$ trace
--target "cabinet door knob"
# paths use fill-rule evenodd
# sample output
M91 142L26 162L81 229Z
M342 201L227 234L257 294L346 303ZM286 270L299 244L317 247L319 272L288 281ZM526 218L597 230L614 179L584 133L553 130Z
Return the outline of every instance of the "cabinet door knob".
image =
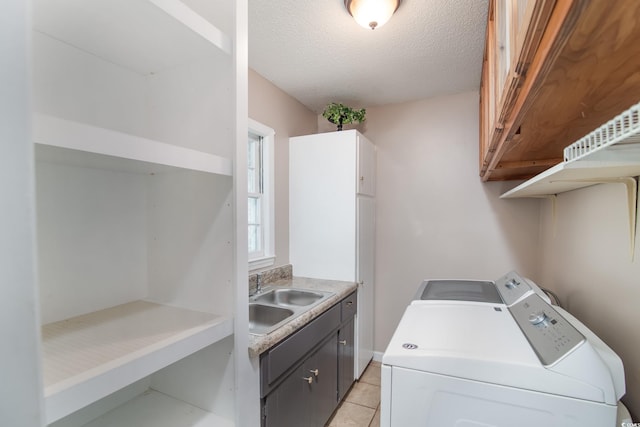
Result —
M317 369L313 370L310 370L309 372L314 374L317 377L319 374L319 370Z
M346 302L346 305L349 306L353 305L353 301L350 301Z
M361 182L363 182L365 178L363 177L365 176L361 176L360 179Z
M308 384L312 384L313 382L313 378L314 377L310 376L307 378L303 377L302 379L308 383Z
M364 282L362 279L359 283L360 286L364 286Z
M346 347L347 343L347 340L342 340L338 342L340 343L338 344L345 345Z

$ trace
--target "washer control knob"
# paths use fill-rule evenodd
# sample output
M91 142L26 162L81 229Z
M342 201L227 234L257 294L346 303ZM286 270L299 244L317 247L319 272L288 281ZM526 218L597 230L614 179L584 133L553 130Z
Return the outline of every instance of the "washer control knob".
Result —
M529 316L529 322L534 325L537 325L546 321L548 317L547 316L544 312L545 311L539 311L537 312L531 313Z
M513 289L520 284L520 283L515 280L517 279L511 279L504 285L509 289Z

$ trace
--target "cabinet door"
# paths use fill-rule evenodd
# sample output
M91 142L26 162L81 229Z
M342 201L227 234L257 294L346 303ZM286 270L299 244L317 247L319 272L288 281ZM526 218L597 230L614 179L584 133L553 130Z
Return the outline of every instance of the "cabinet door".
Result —
M374 263L375 252L374 248L375 238L375 199L365 196L357 196L357 272L358 290L357 327L356 372L358 379L373 356L374 325Z
M363 194L372 196L375 195L375 173L376 155L375 146L367 139L364 136L357 134L357 164L358 194Z
M337 393L338 386L337 381L338 360L337 349L337 335L335 332L331 338L304 363L303 367L305 368L304 375L311 375L314 379L311 389L312 391L311 396L312 416L315 421L312 425L319 427L323 427L328 420L338 404Z
M342 326L338 333L338 400L341 401L344 397L354 381L354 318L352 318Z
M295 266L297 276L349 281L355 279L355 201L358 179L356 174L357 155L355 129L348 134L344 132L297 137L290 139L289 178L289 227L290 262Z
M313 377L303 365L297 369L283 382L272 392L266 397L263 412L262 427L312 427L316 425L311 416L311 405L313 401L311 394L314 384L308 382L307 378Z
M484 176L493 158L496 147L505 135L505 127L513 118L514 109L519 100L520 90L527 76L528 70L537 51L557 0L491 0L489 10L481 85L481 100L480 113L481 117L480 136L480 175Z
M499 106L504 95L508 92L508 88L512 64L512 46L513 42L511 29L513 24L512 15L512 0L496 0L494 4L495 40L496 45L494 50L496 67L495 74L495 87L496 93L495 97Z
M495 63L494 59L495 41L495 30L493 10L491 8L488 22L485 48L482 71L480 93L480 148L479 152L480 158L479 160L481 175L488 166L490 159L489 155L492 141L494 139L496 126L495 83Z
M522 79L525 75L537 49L556 0L495 0L494 9L495 41L495 80L496 102L498 126L504 125L512 109Z

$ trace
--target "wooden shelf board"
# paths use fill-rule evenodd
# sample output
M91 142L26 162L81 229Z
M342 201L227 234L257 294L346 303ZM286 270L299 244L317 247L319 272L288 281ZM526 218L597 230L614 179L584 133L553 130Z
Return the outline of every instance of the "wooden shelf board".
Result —
M85 427L132 426L139 427L233 427L233 422L162 393L152 390L148 391L123 405L88 423Z
M43 369L47 422L50 423L126 386L203 348L229 336L233 333L233 322L230 318L144 301L135 301L114 307L46 325L42 329Z
M230 159L199 151L94 126L41 114L35 114L33 122L33 138L36 145L36 154L38 159L48 161L82 166L140 173L158 173L178 168L228 176L232 176L232 163Z

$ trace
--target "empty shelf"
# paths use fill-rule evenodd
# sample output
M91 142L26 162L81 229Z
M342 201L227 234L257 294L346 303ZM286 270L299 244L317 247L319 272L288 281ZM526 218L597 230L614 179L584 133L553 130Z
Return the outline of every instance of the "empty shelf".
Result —
M109 394L232 334L234 325L230 318L142 301L137 301L42 326L43 365L47 419L49 423L69 414Z
M98 127L41 114L36 114L34 118L33 139L38 144L36 152L38 159L48 161L81 166L141 173L161 172L172 167L230 176L232 172L232 163L230 159L199 151Z
M153 390L149 390L127 403L88 423L85 427L131 426L140 427L233 427L233 422L179 400Z

